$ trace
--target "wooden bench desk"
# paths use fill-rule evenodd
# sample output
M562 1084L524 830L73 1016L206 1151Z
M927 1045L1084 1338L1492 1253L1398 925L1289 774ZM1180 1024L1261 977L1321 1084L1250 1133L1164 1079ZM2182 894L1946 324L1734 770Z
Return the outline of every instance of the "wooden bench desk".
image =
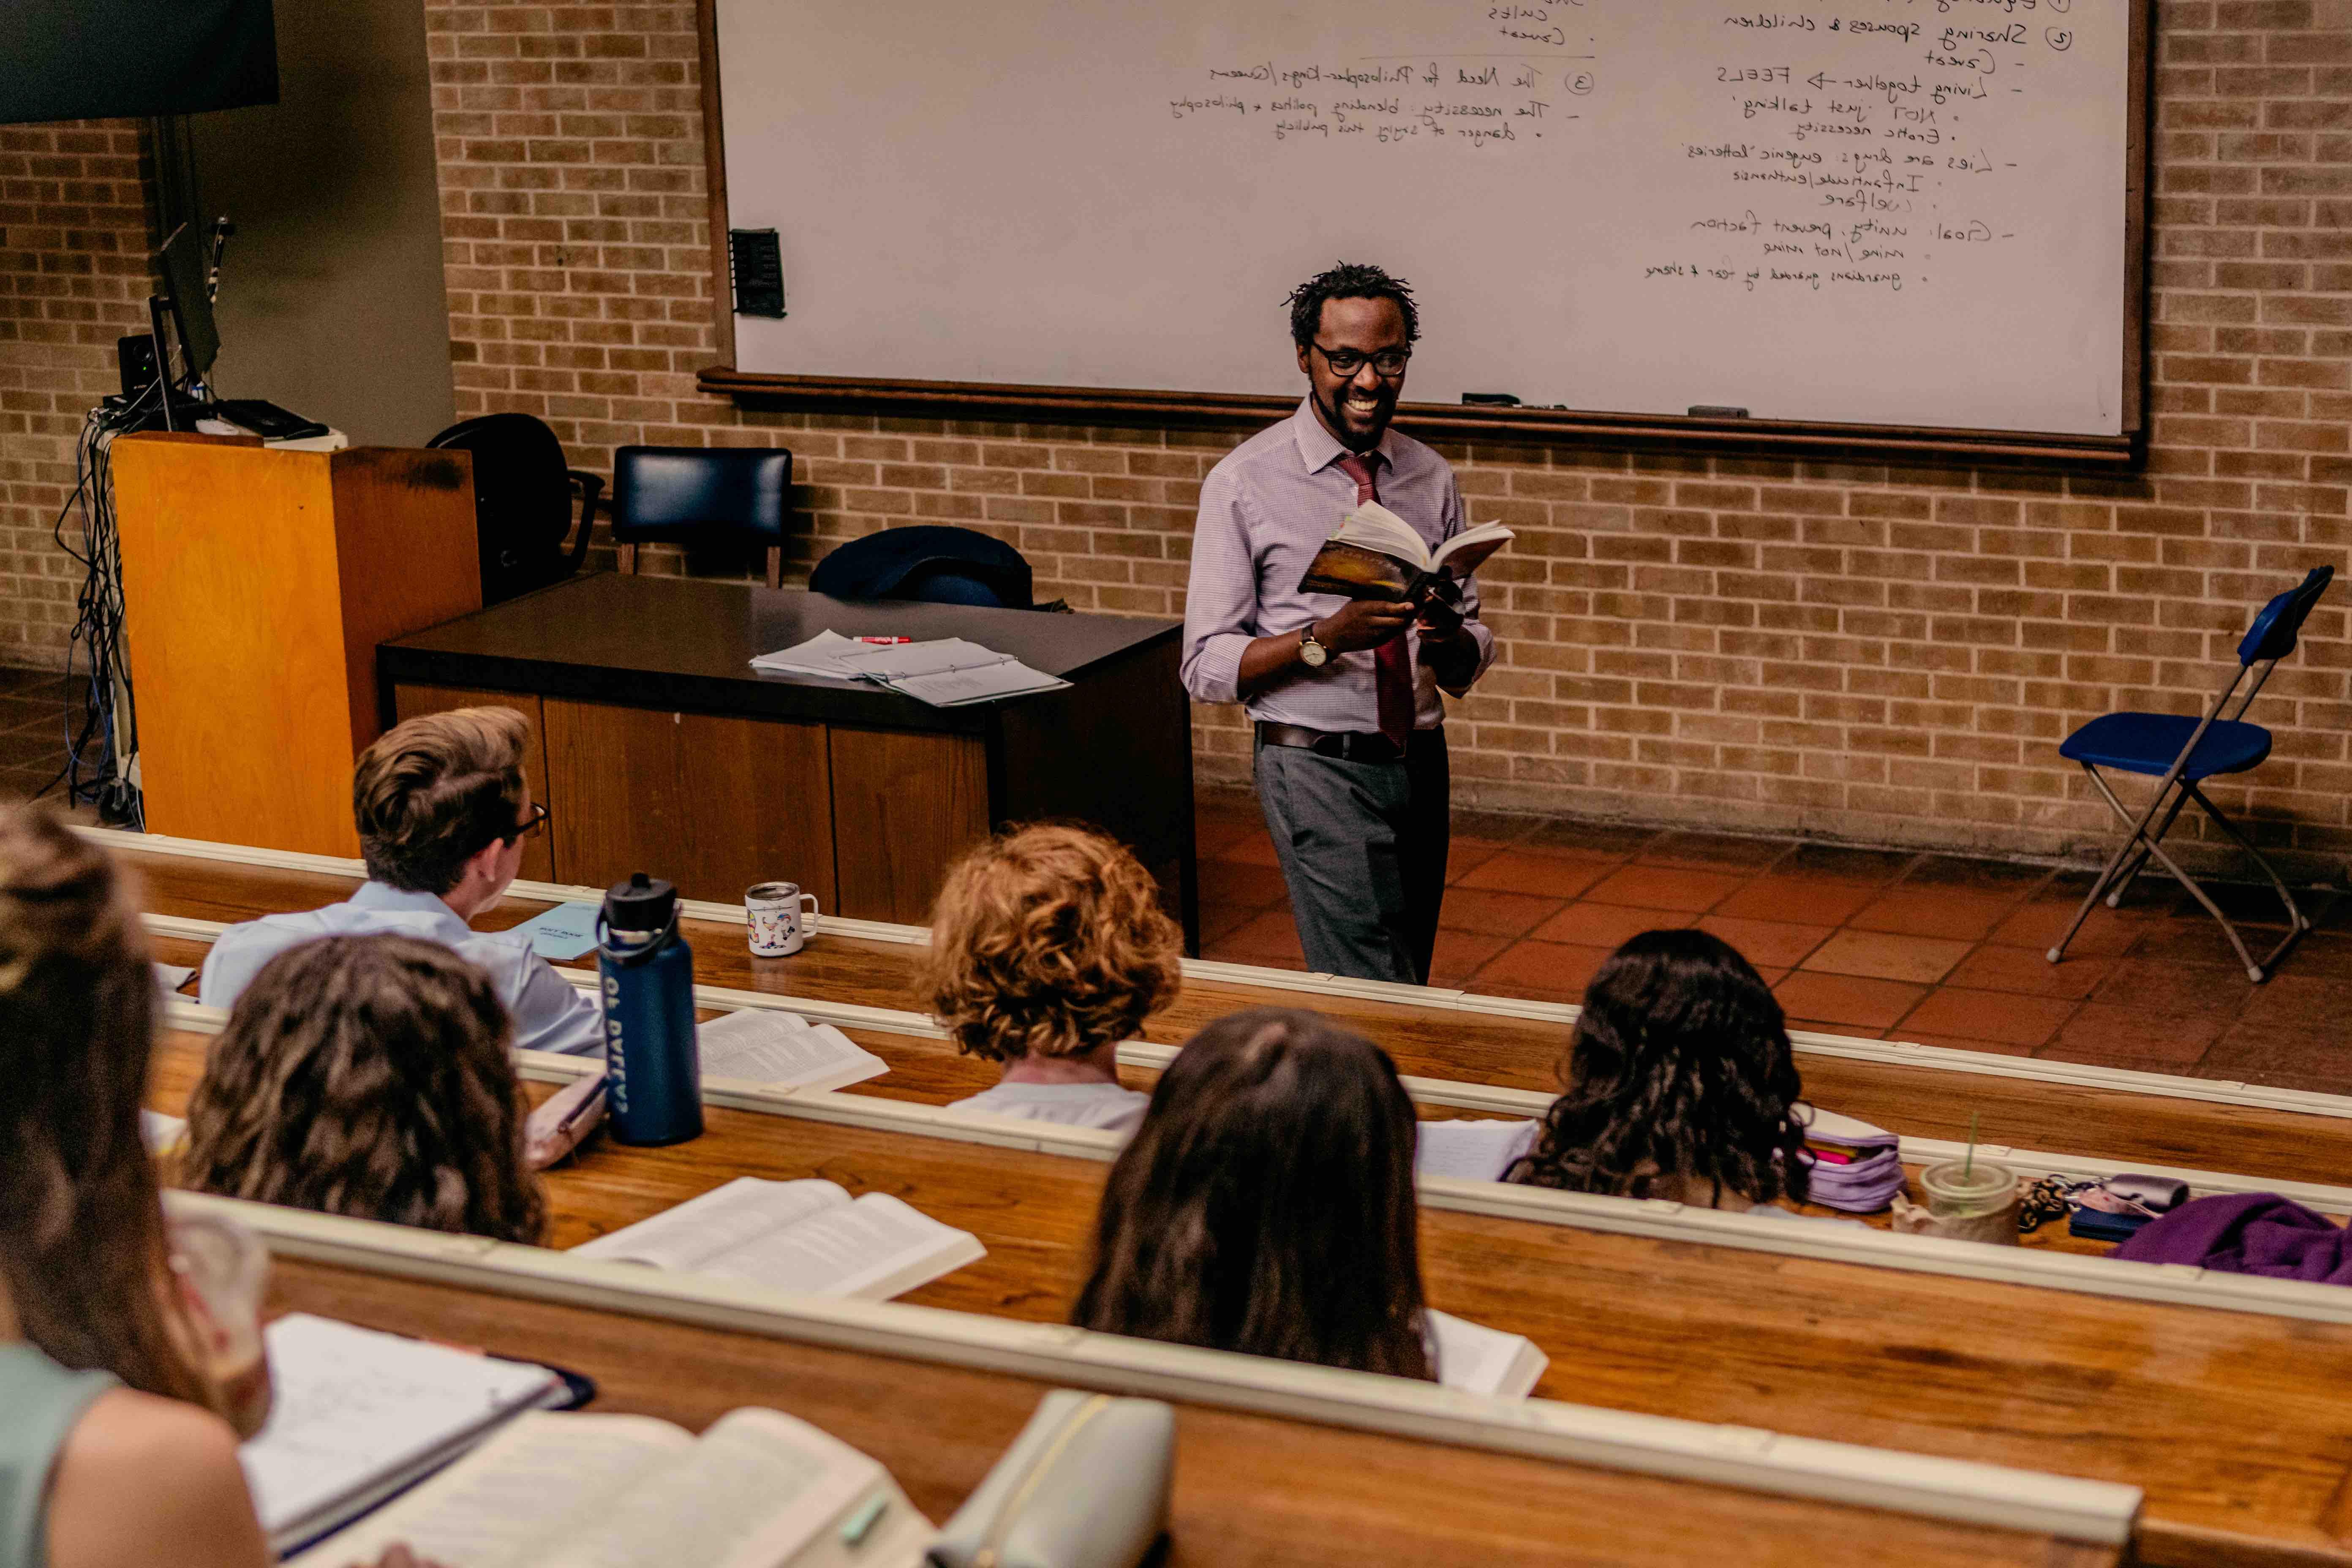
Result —
M1916 1137L1965 1139L1975 1110L1988 1142L2157 1164L2226 1171L2271 1181L2328 1181L2352 1170L2352 1120L2077 1085L2062 1085L1804 1053L1798 1058L1808 1092L1819 1104ZM1249 1005L1310 1006L1373 1037L1406 1074L1553 1093L1568 1031L1558 1024L1295 990L1194 981L1142 1031L1149 1040L1175 1046L1211 1020ZM742 990L920 1011L910 978L921 948L825 934L790 958L751 958L740 926L688 921L698 982ZM159 913L226 922L314 907L348 898L358 879L135 850L123 855L145 879L147 908ZM860 1041L893 1064L890 1076L855 1090L939 1103L985 1089L994 1079L987 1065L960 1058L947 1041L868 1033ZM545 905L511 897L479 923L494 930L527 921ZM201 964L202 944L162 942L156 951L168 963Z
M1910 1568L2101 1568L2119 1561L2118 1550L1873 1510L1601 1469L1180 1402L1170 1568L1361 1568L1368 1563L1451 1568L1608 1563L1628 1568L1711 1568L1728 1560L1766 1568L1817 1568L1825 1562L1874 1562ZM594 1411L656 1415L698 1430L739 1405L760 1405L798 1415L884 1463L923 1512L943 1523L1002 1455L1050 1385L1009 1374L915 1362L280 1258L272 1275L271 1310L312 1311L373 1328L481 1347L497 1354L556 1362L598 1383Z
M1420 1236L1431 1305L1533 1339L1552 1359L1540 1393L1570 1401L2141 1485L2147 1494L2138 1559L2147 1563L2352 1563L2339 1500L2352 1481L2352 1407L2336 1392L2352 1377L2352 1327L2143 1302L1424 1209ZM625 1150L601 1139L548 1181L559 1247L634 1223L738 1176L830 1178L854 1192L885 1190L981 1238L990 1256L902 1298L913 1303L1038 1321L1063 1321L1082 1277L1105 1166L1095 1161L712 1108L704 1138L669 1150ZM175 1112L201 1068L204 1037L173 1035L160 1051L151 1105Z

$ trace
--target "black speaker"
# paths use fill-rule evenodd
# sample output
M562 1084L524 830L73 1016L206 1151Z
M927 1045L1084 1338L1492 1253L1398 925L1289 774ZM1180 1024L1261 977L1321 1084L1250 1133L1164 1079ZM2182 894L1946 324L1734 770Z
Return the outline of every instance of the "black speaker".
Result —
M118 362L122 396L127 400L135 398L156 380L157 371L153 338L148 334L126 335L118 339Z

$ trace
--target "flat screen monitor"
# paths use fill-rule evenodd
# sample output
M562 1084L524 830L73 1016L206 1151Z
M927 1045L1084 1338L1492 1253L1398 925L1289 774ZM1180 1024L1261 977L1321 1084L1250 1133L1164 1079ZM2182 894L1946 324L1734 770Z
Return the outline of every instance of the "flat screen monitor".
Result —
M0 0L0 124L83 119L173 115L277 101L278 89L271 0Z
M184 376L201 375L211 368L219 350L220 342L206 284L205 232L184 223L167 238L160 258L165 297L184 362L181 369Z

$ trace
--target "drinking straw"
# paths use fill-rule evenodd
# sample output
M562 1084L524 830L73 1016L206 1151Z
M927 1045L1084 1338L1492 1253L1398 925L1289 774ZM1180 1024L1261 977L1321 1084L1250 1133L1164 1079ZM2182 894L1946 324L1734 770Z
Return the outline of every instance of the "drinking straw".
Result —
M1964 1160L1963 1181L1967 1181L1971 1176L1974 1148L1978 1139L1979 1111L1972 1110L1968 1150Z

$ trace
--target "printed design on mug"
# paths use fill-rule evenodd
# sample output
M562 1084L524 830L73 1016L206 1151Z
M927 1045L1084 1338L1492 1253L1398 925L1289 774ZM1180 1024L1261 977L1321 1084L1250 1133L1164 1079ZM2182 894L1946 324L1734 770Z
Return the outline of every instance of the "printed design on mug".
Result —
M745 900L748 948L756 956L785 956L799 952L805 941L805 919L817 913L815 897L803 894L796 883L770 881L748 889Z

